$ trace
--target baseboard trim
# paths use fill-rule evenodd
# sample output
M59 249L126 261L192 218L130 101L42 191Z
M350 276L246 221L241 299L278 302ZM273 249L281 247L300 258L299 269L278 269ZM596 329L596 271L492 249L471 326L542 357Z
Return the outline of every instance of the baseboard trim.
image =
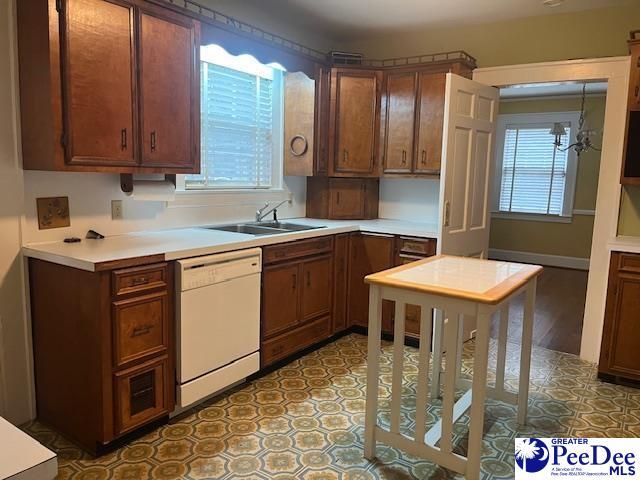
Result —
M498 249L489 249L489 258L491 259L527 263L558 267L568 268L582 270L589 270L589 266L590 258L584 258L554 255Z

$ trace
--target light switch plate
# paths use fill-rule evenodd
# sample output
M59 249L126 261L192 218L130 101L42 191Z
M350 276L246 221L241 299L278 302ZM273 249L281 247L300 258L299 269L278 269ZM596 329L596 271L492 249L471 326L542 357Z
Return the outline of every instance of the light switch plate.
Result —
M112 220L118 220L123 218L123 209L122 200L112 200L111 203L111 210Z
M70 226L70 217L68 197L48 197L44 198L36 198L37 207L38 223L39 229L48 229L66 227Z

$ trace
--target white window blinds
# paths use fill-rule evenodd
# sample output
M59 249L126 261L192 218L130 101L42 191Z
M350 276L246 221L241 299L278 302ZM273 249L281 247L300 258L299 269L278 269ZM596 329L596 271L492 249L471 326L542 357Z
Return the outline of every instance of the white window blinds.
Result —
M562 137L562 144L558 150L554 145L554 137L549 132L553 125L554 121L539 123L540 118L527 118L523 115L517 122L502 122L499 132L502 149L501 156L498 160L500 188L498 202L498 211L503 212L565 216L570 216L575 180L575 162L571 151L562 151L569 145L572 123L561 121L569 133Z
M280 122L278 111L281 96L277 90L282 88L281 71L260 64L253 58L232 57L224 52L226 56L217 52L216 62L201 61L201 173L197 175L187 175L185 181L186 188L269 188L274 186L277 157L273 135L281 135ZM232 64L235 59L241 59L237 65Z

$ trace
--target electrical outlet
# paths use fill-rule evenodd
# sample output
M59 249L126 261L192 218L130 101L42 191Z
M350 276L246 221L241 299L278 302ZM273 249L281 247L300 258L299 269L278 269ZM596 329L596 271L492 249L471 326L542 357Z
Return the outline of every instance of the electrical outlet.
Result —
M123 218L123 209L122 200L112 200L111 203L111 210L112 220L118 220Z

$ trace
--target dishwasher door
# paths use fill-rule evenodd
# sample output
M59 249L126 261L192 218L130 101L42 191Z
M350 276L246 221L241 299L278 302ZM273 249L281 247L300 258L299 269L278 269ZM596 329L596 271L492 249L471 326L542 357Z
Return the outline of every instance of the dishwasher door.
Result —
M179 275L178 296L178 382L183 384L234 362L259 350L260 322L261 259L259 254L236 259L234 255L226 254L182 261L179 266L182 270Z

